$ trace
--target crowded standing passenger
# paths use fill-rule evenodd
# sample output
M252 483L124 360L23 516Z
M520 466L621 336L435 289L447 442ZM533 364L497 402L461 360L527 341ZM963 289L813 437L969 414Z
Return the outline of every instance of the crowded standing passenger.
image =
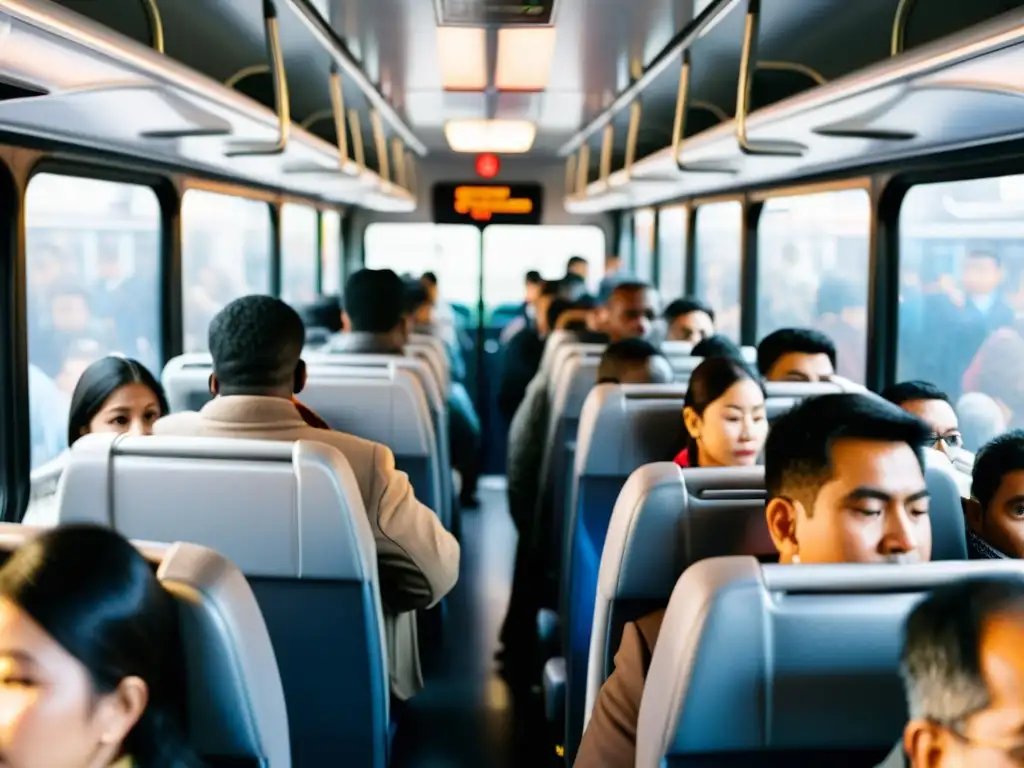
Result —
M434 605L451 590L458 576L459 544L442 526L436 514L417 500L406 474L396 469L393 452L386 446L337 431L312 428L305 423L291 398L306 386L306 367L301 355L306 331L297 313L285 303L269 296L249 295L230 302L211 322L208 338L213 364L211 391L216 396L199 411L168 415L155 424L155 434L321 442L338 449L351 465L376 542L381 596L385 611L392 690L399 699L408 699L423 686L417 653L415 615L410 612ZM374 326L385 336L402 333L397 323L389 327L390 315L373 313Z
M921 562L931 559L931 533L923 454L929 430L920 420L887 403L860 394L838 394L807 399L779 418L770 432L765 449L766 521L783 564L846 562L885 563ZM635 762L637 720L644 684L664 614L661 610L625 625L614 663L614 671L602 685L576 759L575 768L630 768Z

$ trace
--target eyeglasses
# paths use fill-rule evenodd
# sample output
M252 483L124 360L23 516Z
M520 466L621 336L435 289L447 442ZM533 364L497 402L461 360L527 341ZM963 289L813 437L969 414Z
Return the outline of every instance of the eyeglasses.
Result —
M958 432L954 432L945 435L931 434L928 440L938 449L943 442L949 448L963 448L963 436Z

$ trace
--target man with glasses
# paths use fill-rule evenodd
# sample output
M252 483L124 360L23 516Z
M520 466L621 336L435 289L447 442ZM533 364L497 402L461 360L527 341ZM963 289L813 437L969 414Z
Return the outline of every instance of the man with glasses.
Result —
M963 438L960 432L958 418L948 396L931 383L920 381L908 381L893 385L881 393L882 397L925 421L933 431L931 447L943 453L952 461L963 450Z
M937 589L914 609L907 620L901 664L910 717L902 739L879 768L951 768L955 766L982 766L994 768L1024 765L1024 577L969 579Z

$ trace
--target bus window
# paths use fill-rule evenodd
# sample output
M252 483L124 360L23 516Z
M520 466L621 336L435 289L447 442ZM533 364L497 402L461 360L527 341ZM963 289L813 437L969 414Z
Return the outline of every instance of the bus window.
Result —
M367 227L364 236L364 266L373 269L391 269L400 275L417 277L427 270L437 275L440 295L457 312L456 319L470 325L475 324L474 320L479 292L479 275L480 233L476 227L465 225L394 223L373 223Z
M633 272L633 220L631 214L623 212L620 217L620 224L618 248L618 255L623 263L627 268L629 272Z
M737 200L703 205L697 209L695 226L696 256L696 294L713 308L716 314L716 330L738 343L740 335L741 286L740 280L742 237L742 206Z
M57 456L67 445L67 420L71 394L81 374L93 361L113 352L137 359L158 376L163 358L160 343L160 246L161 216L158 200L152 189L142 186L42 173L31 178L26 194L26 289L30 395L31 465L34 469Z
M867 310L869 267L870 200L866 189L848 189L802 196L770 198L765 202L758 226L758 285L757 330L759 339L785 326L814 328L828 335L837 347L837 373L861 384L865 380L867 352Z
M907 192L900 211L900 289L897 378L932 381L956 402L965 446L974 451L1004 430L1024 427L1024 328L1018 319L1024 311L1024 225L1020 222L1024 204L1024 175L914 186Z
M192 189L185 192L182 204L182 303L184 330L184 347L186 352L207 351L207 333L209 322L220 309L235 298L250 294L267 294L270 288L272 240L270 209L265 202Z
M657 284L662 300L666 304L684 295L685 288L686 252L686 235L687 219L685 206L674 206L660 209L658 213L658 267Z
M642 281L653 282L653 268L655 240L655 213L653 209L641 209L634 212L634 274Z
M520 306L524 302L525 276L529 270L537 270L544 279L559 279L565 275L568 261L573 256L582 257L587 263L587 285L590 292L595 293L603 275L605 255L605 236L600 228L592 225L576 226L537 226L493 225L486 228L483 235L484 279L483 297L486 308L491 312L500 307Z
M343 256L343 247L341 237L341 215L335 211L327 210L321 213L322 238L321 265L321 293L327 295L335 295L341 293L341 264Z
M316 209L305 206L285 203L281 208L281 298L294 306L300 306L310 303L317 295L316 273L318 255L317 237L318 217Z

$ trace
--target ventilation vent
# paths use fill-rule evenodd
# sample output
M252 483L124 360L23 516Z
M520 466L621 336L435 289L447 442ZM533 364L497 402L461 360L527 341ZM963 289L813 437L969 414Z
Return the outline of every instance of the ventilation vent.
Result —
M439 26L466 25L480 26L485 25L535 25L546 26L551 24L556 0L435 0Z

